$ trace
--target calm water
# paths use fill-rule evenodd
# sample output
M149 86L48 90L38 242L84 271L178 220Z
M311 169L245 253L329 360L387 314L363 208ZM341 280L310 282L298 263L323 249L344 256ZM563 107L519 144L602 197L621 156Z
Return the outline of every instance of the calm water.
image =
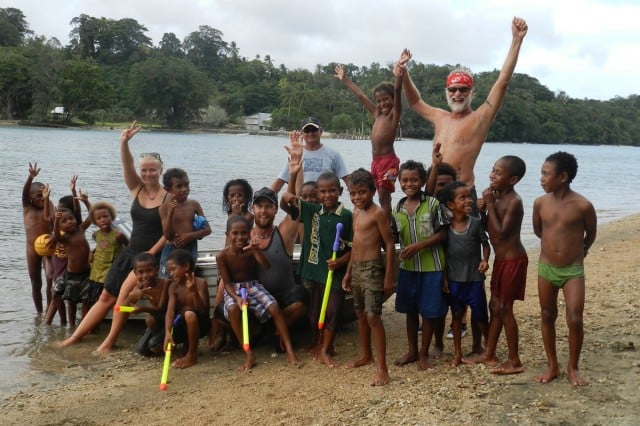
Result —
M122 179L118 150L119 131L71 130L0 127L0 169L5 173L0 208L0 231L5 248L0 253L0 287L4 292L0 302L0 393L24 387L52 373L51 365L69 363L72 356L84 356L98 344L79 345L78 352L53 353L43 367L43 354L52 352L46 345L65 336L68 331L57 326L49 327L41 325L34 312L24 257L24 235L21 212L21 191L28 174L28 162L37 162L42 171L36 179L51 185L53 201L69 193L68 183L72 174L79 174L78 187L89 194L91 201L106 200L115 205L121 217L128 218L129 198ZM286 154L283 147L288 141L285 137L144 132L132 139L131 146L135 156L142 152L155 151L161 154L166 168L181 167L188 172L191 183L191 197L200 201L212 225L213 234L200 242L200 249L218 248L223 242L225 217L221 207L222 190L226 181L233 178L246 178L256 190L263 186L269 186L285 162ZM518 155L526 161L528 169L526 175L516 188L525 201L525 222L523 226L523 239L526 246L533 247L537 242L531 231L531 208L534 198L542 194L539 184L539 171L545 156L559 150L571 152L578 158L579 170L573 188L591 199L595 206L601 223L640 211L640 198L631 183L640 181L640 170L630 165L640 164L640 149L628 147L541 145L491 143L484 146L476 165L476 184L480 192L488 183L488 174L496 159L507 154ZM326 139L324 144L339 150L350 170L360 167L370 168L370 143L366 141L350 141ZM431 142L413 140L396 142L396 150L399 158L431 161ZM403 194L399 191L394 194L394 203ZM352 206L345 192L343 202ZM104 335L107 327L103 326L99 334Z

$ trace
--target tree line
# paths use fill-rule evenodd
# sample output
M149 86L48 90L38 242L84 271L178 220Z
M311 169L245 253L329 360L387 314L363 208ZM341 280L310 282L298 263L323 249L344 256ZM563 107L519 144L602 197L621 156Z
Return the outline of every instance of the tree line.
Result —
M316 65L315 70L289 69L284 65L274 66L269 54L251 59L241 56L237 43L224 41L223 32L204 24L181 40L173 33L165 33L156 46L147 35L147 28L134 19L126 18L117 20L81 15L71 19L70 43L63 46L57 39L33 34L23 13L17 8L0 8L0 117L37 123L53 121L52 108L63 105L68 116L86 123L129 121L132 117L177 129L192 127L217 128L241 126L245 116L261 112L272 113L271 129L294 129L305 116L316 115L328 131L344 135L364 135L371 129L372 118L357 100L334 76L335 63ZM640 96L617 97L606 101L570 98L563 92L555 93L527 74L515 73L503 106L489 132L488 140L537 143L608 144L640 146ZM447 109L444 87L446 76L453 67L412 62L411 75L425 102ZM368 94L382 81L393 81L392 64L373 63L368 66L344 65L348 76ZM402 134L407 137L428 138L433 137L433 127L405 105L401 125ZM495 70L475 74L476 93L472 104L475 108L484 100L499 71Z

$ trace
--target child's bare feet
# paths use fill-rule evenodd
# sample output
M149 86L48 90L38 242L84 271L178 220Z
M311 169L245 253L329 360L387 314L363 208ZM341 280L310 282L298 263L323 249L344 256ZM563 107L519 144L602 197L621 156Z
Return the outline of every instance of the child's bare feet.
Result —
M588 381L581 376L578 369L576 369L568 368L567 372L568 376L568 379L572 386L585 386L589 384Z
M452 367L456 367L462 363L462 359L461 355L456 355L452 360L449 365Z
M507 375L508 374L516 374L524 372L524 367L520 362L514 363L509 359L498 366L490 370L493 374Z
M347 367L350 368L357 368L363 366L368 365L373 363L373 357L371 356L362 356L362 357L353 362L348 364Z
M294 352L287 352L287 359L289 364L293 365L297 365L299 362L298 358L297 357Z
M469 364L473 364L482 363L490 367L496 367L499 361L497 357L487 358L486 353L480 353L482 354L477 354L461 358L462 363Z
M96 350L96 352L102 354L106 354L112 351L113 347L113 346L108 344L102 343Z
M420 370L424 370L433 369L433 365L431 363L429 359L429 355L427 354L425 355L420 355L418 361L418 369Z
M486 352L486 348L482 346L477 346L472 347L472 352L471 350L470 356L475 355L484 355Z
M433 350L431 352L431 358L435 359L439 359L442 358L444 348L440 346L434 346Z
M245 362L240 366L238 368L239 371L250 371L257 363L256 358L253 352L249 350L246 354Z
M74 336L76 335L71 335L71 336L61 342L57 342L52 346L55 348L63 348L77 343L81 341L81 338Z
M197 362L197 356L188 354L187 355L174 361L172 365L173 367L181 369L188 368L196 364Z
M329 352L321 350L316 358L316 360L320 363L322 363L331 368L337 367L340 364L334 360Z
M373 381L370 386L382 386L388 384L390 380L389 374L387 369L378 369L375 376Z
M410 352L407 352L404 356L398 359L394 362L394 365L399 366L403 366L417 361L418 359L418 354Z
M559 374L559 370L557 365L552 367L550 366L543 372L542 373L535 376L534 379L539 383L545 384L550 382L556 378Z

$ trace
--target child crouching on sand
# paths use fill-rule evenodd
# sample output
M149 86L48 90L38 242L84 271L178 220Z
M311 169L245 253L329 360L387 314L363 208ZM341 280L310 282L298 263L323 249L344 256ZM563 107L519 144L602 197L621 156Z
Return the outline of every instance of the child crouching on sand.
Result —
M183 249L176 249L168 256L166 266L172 282L169 288L167 311L165 318L165 336L163 348L167 348L168 343L175 344L185 343L187 353L172 364L175 368L187 368L197 363L197 349L199 338L208 335L210 325L209 312L209 296L207 284L204 279L195 276L195 262L190 251ZM181 317L174 327L174 321L179 313Z

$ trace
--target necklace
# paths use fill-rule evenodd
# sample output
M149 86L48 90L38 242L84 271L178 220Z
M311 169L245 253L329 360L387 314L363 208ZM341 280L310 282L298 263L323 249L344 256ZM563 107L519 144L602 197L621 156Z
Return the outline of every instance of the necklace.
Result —
M256 229L256 235L259 240L265 240L270 239L275 229L275 228L273 225L267 234L261 233L259 233Z
M156 194L151 195L151 193L145 186L145 192L147 193L147 197L151 200L155 200L155 199L158 194L160 190L158 190L154 193Z

